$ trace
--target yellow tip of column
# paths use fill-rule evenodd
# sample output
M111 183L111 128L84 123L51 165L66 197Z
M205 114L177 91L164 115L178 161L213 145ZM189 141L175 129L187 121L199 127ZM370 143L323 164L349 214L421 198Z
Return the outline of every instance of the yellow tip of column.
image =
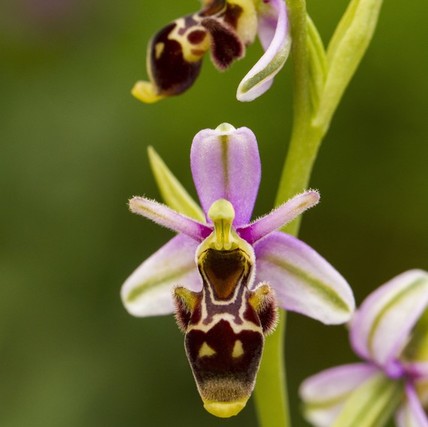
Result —
M204 408L210 413L215 416L222 418L228 418L236 415L246 406L247 399L243 399L243 400L228 402L204 401Z
M158 94L155 87L151 82L145 81L138 81L134 86L131 91L132 95L139 100L145 103L150 103L148 104L154 103L166 97Z

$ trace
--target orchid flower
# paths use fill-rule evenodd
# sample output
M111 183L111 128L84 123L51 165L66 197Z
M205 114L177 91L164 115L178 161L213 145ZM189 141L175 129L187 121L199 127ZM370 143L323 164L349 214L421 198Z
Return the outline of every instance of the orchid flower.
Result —
M318 427L382 426L395 411L395 420L398 427L428 427L428 419L425 411L428 406L428 273L421 270L410 270L394 278L379 288L368 297L356 312L350 326L350 339L353 350L366 362L344 365L329 369L307 379L301 384L300 393L305 405L305 416L314 425Z
M175 313L178 325L185 334L185 348L199 392L207 410L218 417L229 417L236 414L244 407L252 392L262 353L265 336L275 328L277 306L304 314L328 324L336 324L348 321L354 309L354 301L351 289L342 276L316 252L300 240L277 230L317 203L319 199L318 191L310 190L296 196L261 218L250 221L260 182L261 168L257 144L254 134L247 128L237 128L225 123L213 130L203 130L195 136L191 149L191 168L195 185L203 210L203 214L194 206L186 192L184 199L180 194L184 191L175 178L168 178L167 186L172 186L173 204L181 197L193 218L182 214L167 206L143 197L135 197L130 200L130 210L170 229L179 234L141 264L123 285L121 295L126 309L134 316L149 316ZM158 163L156 171L165 178L164 167Z
M236 60L243 57L247 45L253 43L257 33L265 53L242 80L237 91L237 98L241 101L251 101L267 91L273 82L273 78L285 64L290 48L290 39L285 0L203 0L203 9L194 14L185 16L170 23L156 34L149 43L147 54L147 66L149 81L138 81L132 91L133 95L143 102L152 103L169 96L181 94L191 86L199 74L204 54L210 50L212 62L220 70L225 70Z

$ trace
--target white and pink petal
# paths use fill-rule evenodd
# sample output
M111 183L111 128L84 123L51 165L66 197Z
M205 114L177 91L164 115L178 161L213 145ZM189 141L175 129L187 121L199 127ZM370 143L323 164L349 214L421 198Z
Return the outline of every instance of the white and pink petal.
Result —
M170 314L174 312L174 308L172 292L173 288L179 285L194 291L201 291L202 283L196 267L195 258L195 253L198 243L186 236L180 235L173 238L139 266L124 283L121 290L121 296L124 306L131 315L142 317Z
M378 369L371 365L363 363L352 364L344 365L328 369L306 379L301 385L299 389L299 393L300 397L304 403L304 417L316 427L331 427L343 407L346 400L354 390L370 378L379 373Z
M259 16L258 31L260 40L265 52L259 60L246 75L240 83L237 90L237 99L240 101L251 101L258 97L268 90L272 84L274 76L279 72L286 62L290 50L291 42L290 32L287 14L286 5L283 0L266 0L260 7Z
M344 278L323 258L317 252L300 240L284 233L275 232L255 244L256 262L257 267L256 274L256 282L267 282L275 290L278 305L284 309L300 313L318 320L326 324L338 324L348 322L354 310L355 302L351 288Z
M383 367L391 376L395 375L398 360L404 347L410 339L411 331L428 306L428 273L421 270L411 270L397 276L370 294L356 312L351 324L350 338L353 348L360 356L373 361Z

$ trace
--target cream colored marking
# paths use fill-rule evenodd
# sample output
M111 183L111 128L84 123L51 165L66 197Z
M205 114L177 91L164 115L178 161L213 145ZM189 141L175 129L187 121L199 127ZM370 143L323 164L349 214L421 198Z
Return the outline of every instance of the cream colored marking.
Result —
M214 315L212 321L208 324L203 324L204 317L202 317L200 322L195 325L189 325L187 332L189 332L192 330L199 330L203 332L207 332L218 323L223 320L227 321L236 335L244 330L247 331L252 331L261 333L262 330L260 326L258 326L252 322L243 319L243 324L239 325L235 323L235 316L229 313L220 313Z
M194 62L199 61L205 52L210 48L211 38L207 36L197 45L193 45L188 41L187 36L189 32L200 29L202 31L206 32L205 28L197 24L190 27L186 27L184 18L179 18L174 22L178 25L172 30L168 36L168 39L177 41L181 46L184 60L188 62ZM192 50L196 48L200 49L202 53L195 54ZM196 21L201 21L201 20L196 13L193 17ZM179 31L184 29L185 30L183 34L179 34Z
M240 340L236 340L233 348L232 355L233 358L238 358L244 355L244 351L242 343Z
M216 351L209 346L205 341L200 348L198 355L198 357L202 358L203 357L207 357L212 356L216 354Z
M160 42L155 45L155 58L158 59L159 59L163 52L165 47L165 44L162 42Z

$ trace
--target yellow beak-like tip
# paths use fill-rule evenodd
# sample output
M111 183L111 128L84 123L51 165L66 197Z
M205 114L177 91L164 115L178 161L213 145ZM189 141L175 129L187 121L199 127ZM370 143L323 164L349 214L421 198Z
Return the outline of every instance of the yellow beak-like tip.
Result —
M151 104L156 102L164 98L164 95L159 95L156 90L155 86L151 82L145 81L136 82L131 91L132 95L139 100L145 103Z
M237 415L244 408L246 404L248 399L243 400L228 402L204 401L204 408L211 414L217 417L222 418L228 418Z

